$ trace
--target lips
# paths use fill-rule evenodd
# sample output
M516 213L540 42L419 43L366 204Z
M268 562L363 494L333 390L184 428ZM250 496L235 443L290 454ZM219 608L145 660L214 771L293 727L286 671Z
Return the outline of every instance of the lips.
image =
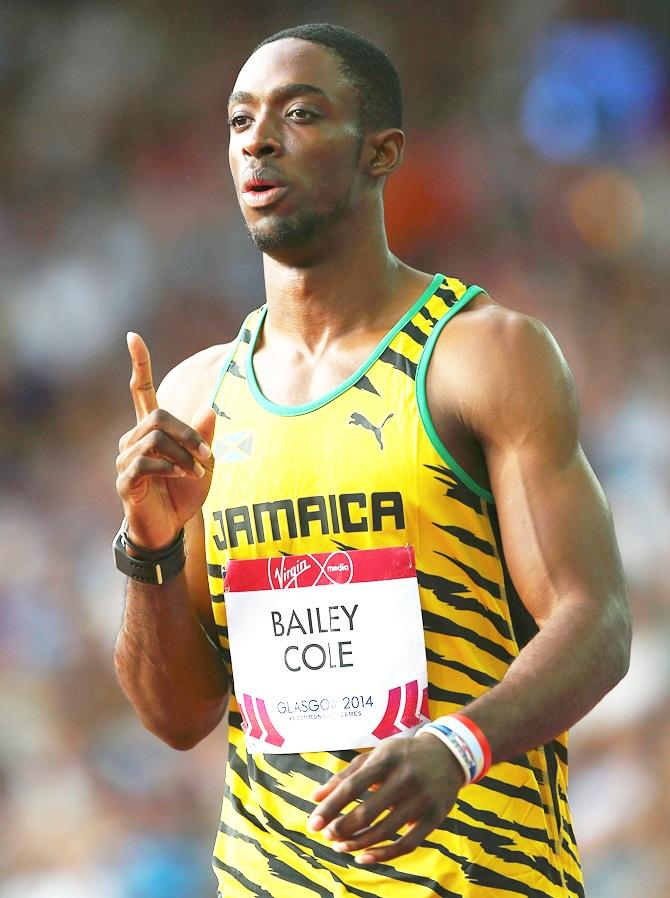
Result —
M265 207L271 205L283 196L288 191L288 186L280 179L261 171L248 172L243 178L241 190L243 203L254 208Z

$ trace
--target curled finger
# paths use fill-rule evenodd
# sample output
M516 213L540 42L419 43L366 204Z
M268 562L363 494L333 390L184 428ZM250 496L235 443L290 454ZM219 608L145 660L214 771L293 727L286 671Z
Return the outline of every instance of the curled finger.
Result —
M184 476L184 471L167 459L143 456L133 460L117 478L116 485L117 490L122 500L128 499L137 502L144 496L148 487L148 478L152 477L171 478L179 478Z
M187 474L191 474L197 478L202 477L205 472L203 467L181 442L161 430L156 429L150 431L142 440L135 444L134 451L160 456L170 460Z
M120 479L125 477L129 484L142 478L149 476L172 477L182 477L186 475L183 469L173 463L170 459L144 456L139 456L131 462L122 475Z

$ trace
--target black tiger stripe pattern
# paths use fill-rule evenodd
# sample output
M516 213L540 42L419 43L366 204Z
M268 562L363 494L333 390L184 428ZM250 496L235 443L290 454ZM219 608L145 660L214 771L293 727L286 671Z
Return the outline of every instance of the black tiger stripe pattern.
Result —
M440 275L379 346L353 385L336 391L300 415L264 400L259 385L241 377L260 330L264 313L260 310L248 316L227 372L222 378L213 403L235 420L217 416L217 435L252 432L258 461L216 465L205 513L210 587L224 663L230 664L223 572L230 558L250 558L410 544L414 546L426 652L430 716L435 717L458 710L501 680L520 650L537 629L515 591L505 563L494 504L487 490L463 477L455 461L431 437L423 403L427 362L442 329L480 290ZM387 863L363 868L306 828L314 789L350 763L357 751L328 751L297 754L248 754L238 704L233 696L229 714L230 745L221 819L213 861L222 897L260 896L274 898L401 898L408 893L417 898L582 898L584 890L566 796L567 756L565 736L509 762L495 765L480 783L463 788L451 813L415 852ZM404 509L403 530L384 520L380 532L365 528L344 534L341 542L315 525L308 536L288 536L222 549L214 511L297 496L327 496L354 489L364 497L375 490L400 490ZM348 426L353 412L376 424L384 420L383 449L365 428Z

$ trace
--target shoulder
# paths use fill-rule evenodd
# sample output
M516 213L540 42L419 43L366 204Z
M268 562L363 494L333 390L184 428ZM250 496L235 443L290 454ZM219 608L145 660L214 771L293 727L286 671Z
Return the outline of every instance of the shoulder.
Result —
M203 350L186 359L170 370L161 383L157 393L160 406L166 409L182 420L190 420L197 410L209 404L217 381L224 363L234 344L228 343L213 346Z
M522 438L530 426L576 430L578 415L578 401L572 373L555 339L547 327L537 319L505 307L483 295L474 300L445 327L436 344L431 362L433 395L451 394L449 413L455 413L482 442L515 441Z

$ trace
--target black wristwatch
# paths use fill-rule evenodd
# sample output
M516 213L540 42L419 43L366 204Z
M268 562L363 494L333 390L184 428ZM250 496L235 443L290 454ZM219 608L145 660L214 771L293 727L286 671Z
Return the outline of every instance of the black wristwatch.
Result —
M156 551L137 546L128 536L128 525L125 517L113 542L113 549L116 568L129 577L140 582L155 585L161 585L173 578L184 568L186 557L184 534L183 528L172 543L163 549ZM128 554L128 547L136 554Z

